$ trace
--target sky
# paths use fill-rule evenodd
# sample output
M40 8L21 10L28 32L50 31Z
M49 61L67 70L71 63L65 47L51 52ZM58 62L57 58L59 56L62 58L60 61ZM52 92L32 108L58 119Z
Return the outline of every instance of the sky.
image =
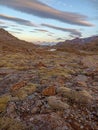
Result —
M98 0L20 0L0 0L0 28L3 28L10 32L13 35L21 39L35 43L42 44L42 43L46 43L48 44L67 40L68 39L72 39L78 37L85 38L83 37L88 37L96 35L98 35Z

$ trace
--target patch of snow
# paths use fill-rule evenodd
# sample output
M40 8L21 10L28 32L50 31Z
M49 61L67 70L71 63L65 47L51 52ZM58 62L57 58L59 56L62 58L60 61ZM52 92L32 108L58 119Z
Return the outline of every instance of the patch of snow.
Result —
M56 49L50 49L49 51L54 52L52 51L56 51Z

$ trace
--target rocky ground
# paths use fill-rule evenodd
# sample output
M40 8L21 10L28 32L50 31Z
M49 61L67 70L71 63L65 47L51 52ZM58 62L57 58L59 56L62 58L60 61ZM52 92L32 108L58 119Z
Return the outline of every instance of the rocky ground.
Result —
M85 52L79 54L59 51L50 51L47 49L40 49L30 54L26 55L20 52L14 53L0 53L0 130L98 130L98 54L96 54Z

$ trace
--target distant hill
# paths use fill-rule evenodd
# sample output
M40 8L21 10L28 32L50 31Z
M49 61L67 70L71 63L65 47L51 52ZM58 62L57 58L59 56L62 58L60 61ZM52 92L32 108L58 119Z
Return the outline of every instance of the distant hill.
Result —
M63 42L60 42L55 46L59 49L73 49L71 48L75 49L84 50L93 51L97 51L98 49L98 36L91 36L93 37L83 38L76 38L72 40L67 40Z
M27 42L22 40L20 40L14 36L10 34L10 33L5 30L1 28L0 31L0 52L21 52L28 53L32 53L32 52L35 48L36 46L32 43Z

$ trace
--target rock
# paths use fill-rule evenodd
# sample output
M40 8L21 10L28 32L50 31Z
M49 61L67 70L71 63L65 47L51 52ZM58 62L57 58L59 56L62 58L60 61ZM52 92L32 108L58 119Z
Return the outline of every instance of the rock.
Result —
M94 76L98 76L98 68L92 67L85 70L85 75L90 76L93 78Z
M14 97L18 97L21 101L22 100L28 96L29 95L30 95L36 91L36 84L28 83L27 86L23 87L18 90L13 91L12 94Z
M47 67L45 64L40 61L40 62L35 65L35 67L39 68L43 67Z
M9 102L7 106L6 113L7 116L11 118L13 118L17 117L16 108L16 104L13 102Z
M93 82L92 85L94 86L98 86L98 82Z
M58 83L62 84L66 83L65 82L69 77L69 75L63 76L62 74L61 76L57 76L56 80L57 80Z
M92 99L92 96L85 90L80 90L78 91L74 90L70 92L72 93L72 95L71 99L76 102L82 104L80 103L87 104L91 103Z
M47 88L46 88L42 91L42 95L45 96L52 96L56 94L56 88L52 86L51 86Z
M38 107L41 107L42 105L42 101L40 100L39 99L36 103L37 108Z
M1 112L5 111L8 101L10 101L11 97L9 94L4 94L4 95L0 97L0 112Z
M61 88L57 88L57 93L62 94L62 96L63 96L69 100L72 100L74 102L87 104L91 102L92 100L92 96L85 90L73 90L69 88L63 87L59 87Z
M87 86L86 82L77 81L76 84L76 85L80 87L85 87L83 88L87 87Z
M11 91L14 91L23 87L26 85L26 81L23 81L19 82L12 86Z
M62 95L63 96L67 98L71 97L71 89L66 87L58 87L56 91L57 93Z
M32 114L35 114L39 112L40 111L39 107L34 107L31 111Z
M75 77L75 82L76 80L77 85L85 87L87 86L86 81L87 83L88 77L84 75L79 75Z
M48 96L48 103L50 107L54 109L61 110L68 109L69 107L69 105L68 104L61 101L61 100L54 96L50 96L49 98Z

